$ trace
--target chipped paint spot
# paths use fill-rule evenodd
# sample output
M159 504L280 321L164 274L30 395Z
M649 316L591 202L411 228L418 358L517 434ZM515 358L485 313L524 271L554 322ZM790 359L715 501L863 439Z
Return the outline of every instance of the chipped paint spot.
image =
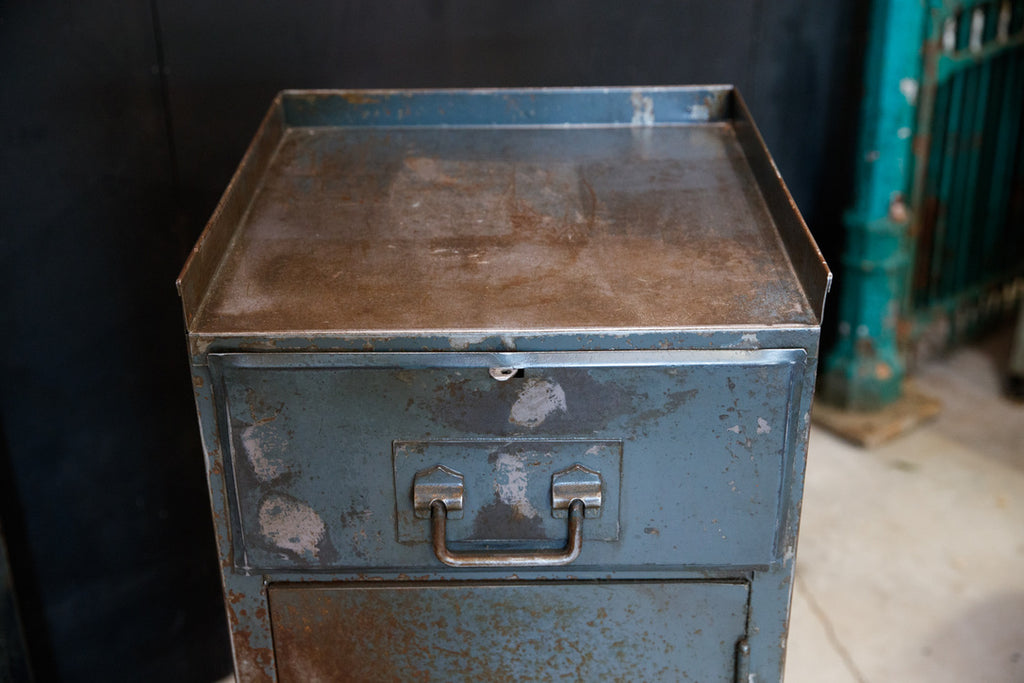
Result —
M494 485L496 494L501 501L511 506L517 514L529 518L536 518L541 515L528 499L528 475L523 460L507 453L502 453L497 456L495 481Z
M747 347L759 345L759 340L756 333L745 333L740 336L739 340L728 344L727 346L731 348L740 347Z
M249 463L261 484L274 480L287 472L288 468L282 460L269 456L268 451L278 451L287 445L287 440L276 430L265 429L267 422L261 422L245 428L240 432L240 440Z
M487 340L488 336L484 335L472 336L474 335L466 335L468 336L452 337L449 340L449 346L454 350L466 350L472 345L482 343Z
M711 119L709 106L698 104L696 105L692 105L688 110L691 119L695 121L708 121Z
M321 517L307 503L279 495L271 495L261 502L259 510L259 525L262 536L276 547L302 555L312 555L315 559L319 554L318 544L324 539L326 527Z
M769 434L771 431L771 427L767 421L763 418L759 417L757 419L758 426L756 430L757 434Z
M654 114L654 103L651 97L642 95L642 91L636 90L631 94L631 103L633 108L632 125L639 125L648 126L653 125L655 121Z
M899 85L899 89L901 93L906 99L908 104L912 106L916 104L919 87L918 81L912 78L907 77L900 80Z
M738 424L731 427L726 430L736 434L740 434L741 432L741 428Z
M566 411L566 399L564 391L560 385L546 380L538 379L529 379L524 382L524 386L515 402L511 408L509 421L515 424L528 427L536 427L543 423L551 413L559 410Z
M213 341L211 338L201 337L192 337L193 347L193 355L205 355L207 352Z

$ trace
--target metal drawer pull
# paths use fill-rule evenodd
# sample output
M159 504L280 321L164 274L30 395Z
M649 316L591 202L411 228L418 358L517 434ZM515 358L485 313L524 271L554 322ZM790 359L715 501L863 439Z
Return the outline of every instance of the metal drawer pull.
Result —
M600 473L577 464L552 476L552 516L568 516L568 538L564 548L552 550L544 549L514 552L491 551L483 552L453 551L446 546L446 522L448 517L461 518L463 509L464 479L460 473L440 465L415 474L413 492L415 515L420 518L430 517L433 549L436 556L444 564L455 567L495 567L556 566L571 563L579 557L582 549L582 526L584 517L599 517L602 499L602 482Z

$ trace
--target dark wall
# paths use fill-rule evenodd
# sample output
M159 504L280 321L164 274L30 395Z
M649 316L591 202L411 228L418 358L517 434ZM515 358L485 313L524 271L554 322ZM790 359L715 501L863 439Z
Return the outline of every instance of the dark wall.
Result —
M626 85L733 83L739 86L806 218L816 218L823 193L843 179L830 177L837 156L849 146L859 88L850 89L850 71L866 3L801 0L715 0L631 3L608 0L485 2L462 0L336 2L307 0L300 11L283 12L281 2L229 0L212 5L202 2L160 3L170 103L182 182L206 205L214 203L276 91L286 88L379 88L428 87Z
M227 658L207 500L173 279L196 228L176 219L160 81L152 73L158 61L150 8L144 3L6 3L0 17L0 97L3 143L0 153L0 297L3 321L0 398L7 461L0 495L16 520L4 520L14 577L35 670L41 680L203 680L227 669Z
M274 94L280 89L312 87L429 87L736 83L745 96L795 197L828 253L838 249L838 215L845 199L857 90L853 87L862 3L803 0L705 0L686 2L481 2L473 0L306 2L153 0L148 4L98 0L88 3L40 1L0 3L0 309L2 380L0 384L0 509L33 666L40 680L210 681L228 672L229 662L206 493L174 278Z

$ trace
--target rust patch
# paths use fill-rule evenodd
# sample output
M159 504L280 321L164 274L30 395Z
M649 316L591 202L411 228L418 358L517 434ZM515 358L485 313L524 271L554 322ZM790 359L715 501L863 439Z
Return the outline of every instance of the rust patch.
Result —
M277 347L277 340L273 339L255 339L240 343L238 347L242 350L249 351L272 350Z
M692 651L705 646L712 650L723 633L685 627L680 632L667 628L665 618L648 630L629 628L642 613L663 608L646 589L620 588L630 594L626 602L612 600L603 589L570 588L570 597L562 586L423 586L410 590L408 586L382 584L374 587L272 587L270 600L280 681L338 680L342 671L347 680L401 681L429 681L444 676L467 680L682 680L692 656L669 657L652 669L652 658L672 653L680 642ZM742 629L746 615L737 614L735 627ZM726 588L742 598L743 588Z
M234 644L236 673L238 680L255 683L269 682L273 680L272 672L274 661L273 651L269 648L258 648L250 645L251 633L247 630L236 630L233 635Z
M268 423L277 419L281 412L284 404L272 405L268 404L259 393L252 389L248 389L246 393L246 400L250 413L251 420L253 425L259 425Z
M210 291L196 328L204 333L298 330L466 329L628 327L677 327L681 325L808 323L815 319L777 235L772 218L732 131L726 126L651 128L661 153L653 157L636 146L630 130L461 130L439 141L437 130L325 130L312 136L300 130L288 132ZM458 140L449 156L438 151Z
M874 373L877 379L884 381L891 379L893 375L893 370L891 366L884 362L876 362Z
M239 615L245 612L237 613L234 606L246 597L244 595L233 591L228 591L226 603L234 648L234 657L237 680L241 681L258 683L273 681L272 673L274 661L272 649L264 647L254 647L251 642L252 636L251 630L243 626Z
M341 94L342 98L349 104L356 105L368 105L380 102L380 98L370 96L364 93L356 92L345 92Z

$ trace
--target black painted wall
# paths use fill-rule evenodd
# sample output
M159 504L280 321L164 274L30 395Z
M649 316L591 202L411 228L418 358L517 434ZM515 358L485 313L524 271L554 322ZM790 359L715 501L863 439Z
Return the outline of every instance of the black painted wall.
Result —
M865 3L804 0L698 0L675 2L426 0L189 2L185 0L62 2L0 2L0 488L0 510L33 667L40 681L205 681L227 674L230 664L180 313L172 282L274 94L280 89L312 87L431 87L736 83L745 95L784 176L820 242L833 260L841 242L838 217L846 199L858 92L859 48Z

